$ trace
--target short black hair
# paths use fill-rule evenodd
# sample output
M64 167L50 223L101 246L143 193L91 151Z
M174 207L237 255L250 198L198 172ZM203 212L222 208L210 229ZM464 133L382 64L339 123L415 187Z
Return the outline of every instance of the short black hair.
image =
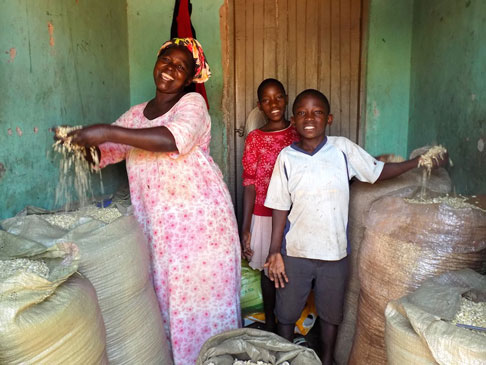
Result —
M328 113L330 113L330 104L326 96L321 92L315 89L307 89L298 94L293 103L292 108L292 113L295 114L295 110L296 106L304 97L311 96L315 97L321 100L324 104L326 108Z
M268 78L264 80L263 80L258 87L257 92L258 100L261 101L263 90L267 85L274 84L278 86L286 96L286 92L285 89L283 85L279 80L272 78Z

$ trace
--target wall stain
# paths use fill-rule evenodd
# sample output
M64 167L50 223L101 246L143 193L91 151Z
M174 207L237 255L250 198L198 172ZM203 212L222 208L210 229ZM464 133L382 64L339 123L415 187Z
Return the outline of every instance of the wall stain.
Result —
M23 133L21 129L18 127L16 127L16 131L19 137L20 136L21 137Z
M3 163L0 162L0 179L5 175L6 169Z
M48 22L48 30L50 39L49 42L50 46L53 47L55 43L54 41L54 37L53 35L54 31L54 27L52 23L50 22Z
M17 54L16 48L9 48L11 49L7 52L5 53L8 53L10 57L9 61L7 62L12 63L13 63L14 60Z

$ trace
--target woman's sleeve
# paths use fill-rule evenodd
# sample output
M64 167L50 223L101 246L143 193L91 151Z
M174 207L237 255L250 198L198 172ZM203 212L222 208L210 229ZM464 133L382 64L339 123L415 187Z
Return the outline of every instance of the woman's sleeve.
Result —
M255 185L256 181L256 174L258 163L258 155L257 140L255 133L249 133L245 141L245 144L242 161L243 171L243 186Z
M189 153L192 149L200 143L200 139L207 133L210 133L210 119L204 98L199 93L191 93L184 96L182 101L177 107L173 116L164 125L173 134L179 154L182 155ZM178 157L176 153L174 157Z
M128 152L131 146L126 145L107 142L98 146L100 150L101 154L100 164L100 168L103 168L108 165L117 163L125 159ZM132 128L133 108L131 108L113 123L111 124L118 126L126 128Z

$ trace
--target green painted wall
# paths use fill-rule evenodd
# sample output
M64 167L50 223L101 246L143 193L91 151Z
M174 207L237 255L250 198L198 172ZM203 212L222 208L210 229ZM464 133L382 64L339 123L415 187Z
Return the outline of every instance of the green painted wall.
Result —
M412 43L412 30L413 0L370 0L366 77L366 97L364 146L368 152L374 155L392 153L407 157L407 144L409 115L410 75L410 66Z
M428 0L415 2L413 30L412 74L409 137L409 150L422 145L433 143L441 143L449 150L454 166L449 171L458 193L471 194L486 194L486 108L486 2L482 0Z
M175 0L128 0L128 31L130 68L130 101L132 105L138 104L154 97L155 90L152 73L156 58L156 53L163 42L170 38L170 30ZM213 75L205 85L210 105L210 113L212 120L212 126L211 155L227 178L229 168L226 164L228 149L226 138L226 129L224 124L221 106L223 87L223 80L221 60L221 44L219 18L219 10L224 0L190 0L193 7L191 19L199 40L202 45Z
M53 142L50 127L56 125L74 125L113 121L129 107L129 96L126 1L116 0L105 1L93 0L0 0L0 93L0 218L12 216L29 204L49 209L53 208L55 188L58 180L57 167L52 157L46 156ZM113 191L124 178L123 168L111 167L103 174L106 191Z

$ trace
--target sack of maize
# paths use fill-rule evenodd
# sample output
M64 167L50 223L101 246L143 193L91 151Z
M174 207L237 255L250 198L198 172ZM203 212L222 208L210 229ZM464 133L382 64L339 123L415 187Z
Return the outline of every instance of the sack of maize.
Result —
M131 364L135 363L154 364L173 364L157 300L150 277L150 257L148 243L136 219L132 216L123 216L108 208L93 208L67 213L19 216L3 221L2 226L8 231L40 242L47 246L60 242L75 242L80 251L79 272L91 281L96 290L106 329L107 354L111 364Z
M416 168L395 178L378 182L374 184L364 183L356 181L351 184L348 229L349 242L351 246L349 280L345 298L343 321L339 327L334 356L337 363L341 365L347 364L353 341L355 330L360 284L358 276L358 260L359 248L363 238L365 229L365 220L371 205L376 200L387 195L396 196L407 196L421 189L423 182L423 169ZM447 171L443 168L432 170L426 186L430 191L445 194L450 193L452 188L451 181ZM412 152L411 159L427 151L426 147Z
M403 296L418 288L426 279L448 271L469 268L482 272L486 269L486 212L475 205L465 203L462 199L445 197L425 201L389 196L375 201L370 207L363 240L360 247L358 263L360 282L361 287L359 297L356 333L350 357L350 364L385 364L386 358L384 343L384 330L385 324L384 311L388 302Z
M78 266L78 249L74 244L68 243L55 245L47 249L42 245L0 230L0 364L108 364L105 329L95 290L89 280L76 273Z
M250 363L256 363L260 362L274 364L282 364L286 361L290 365L319 365L321 362L315 352L311 349L296 345L273 333L256 329L248 328L244 328L234 330L226 331L207 340L201 349L197 360L196 365L232 365L241 361L250 361Z
M392 365L411 364L423 365L428 364L486 364L486 332L477 331L466 328L464 326L482 327L486 331L486 276L465 268L464 270L449 272L442 275L425 281L416 291L388 304L385 312L386 320L385 339L388 364Z

